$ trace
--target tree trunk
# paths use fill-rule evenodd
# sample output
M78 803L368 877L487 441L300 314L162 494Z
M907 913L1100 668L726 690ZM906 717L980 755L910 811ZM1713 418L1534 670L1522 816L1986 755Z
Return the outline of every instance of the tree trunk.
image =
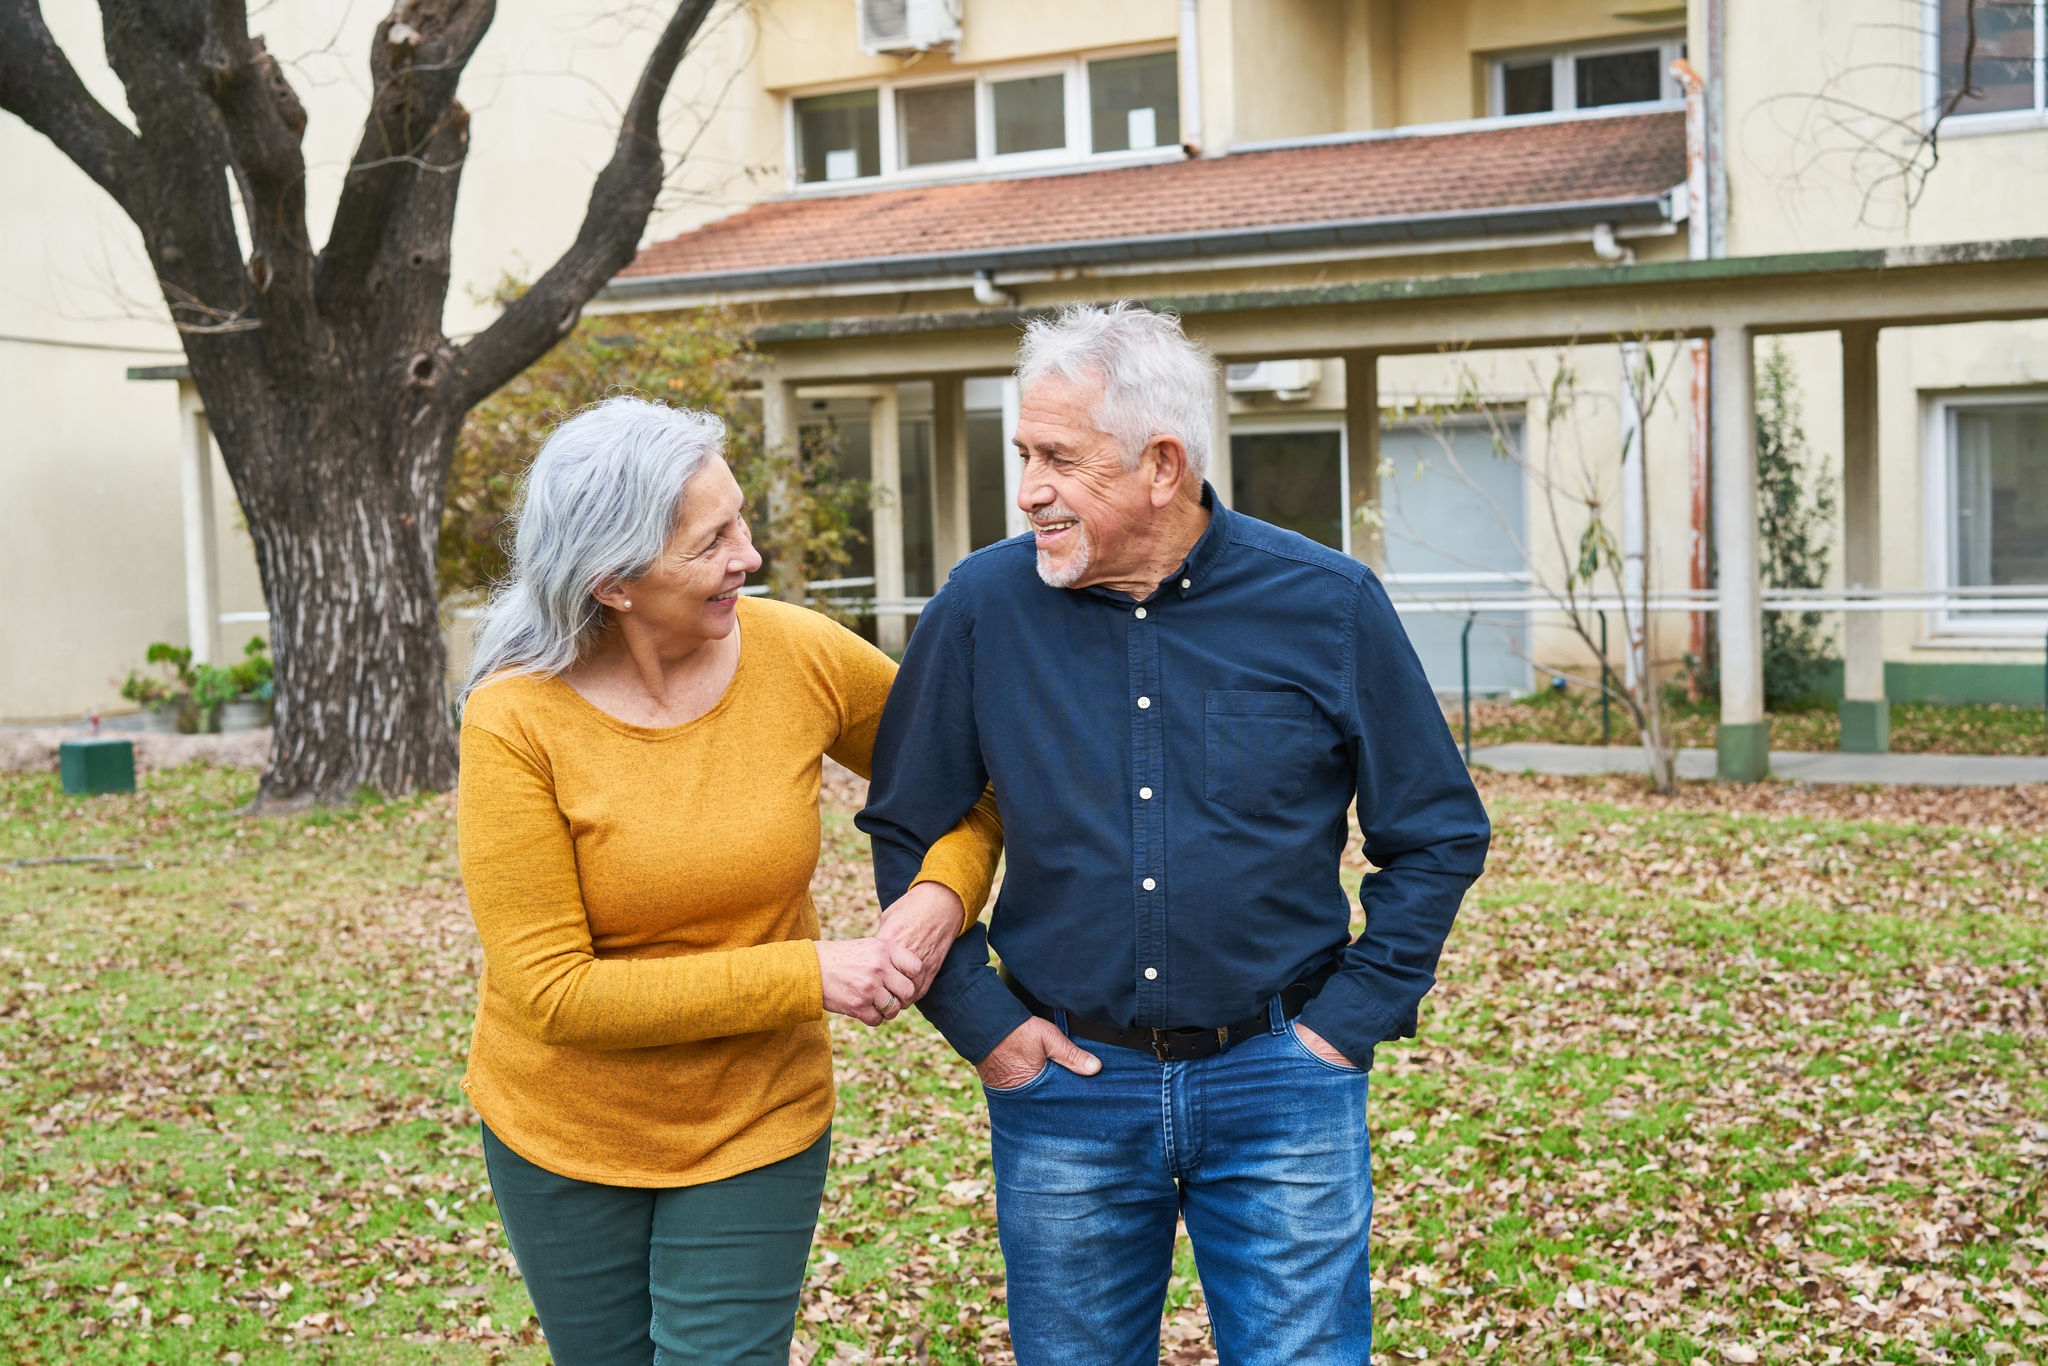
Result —
M271 758L257 801L258 809L346 799L366 787L385 794L451 787L457 773L433 555L447 461L460 419L442 420L423 444L384 437L392 422L363 423L351 411L353 395L344 389L309 407L318 421L288 424L276 451L233 457L270 613L271 643L277 666L275 727Z

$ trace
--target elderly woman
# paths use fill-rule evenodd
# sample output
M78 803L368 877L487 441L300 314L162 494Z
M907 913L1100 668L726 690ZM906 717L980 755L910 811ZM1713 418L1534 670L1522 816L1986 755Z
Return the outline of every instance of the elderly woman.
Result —
M486 612L464 701L459 821L462 871L486 959L465 1090L483 1120L482 1145L503 1224L558 1366L785 1361L826 1170L834 1099L827 1010L879 1025L922 991L955 936L980 913L1000 850L1000 827L985 803L934 846L917 887L887 911L878 939L823 941L808 890L819 852L821 758L827 754L865 776L895 665L848 630L801 608L737 595L759 564L715 417L617 397L573 416L545 443L526 479L510 579Z

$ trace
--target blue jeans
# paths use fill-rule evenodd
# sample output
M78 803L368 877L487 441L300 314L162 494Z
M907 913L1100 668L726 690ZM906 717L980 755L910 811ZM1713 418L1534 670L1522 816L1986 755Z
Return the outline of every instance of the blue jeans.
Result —
M1186 1220L1222 1366L1365 1366L1372 1345L1368 1247L1372 1194L1366 1111L1369 1073L1328 1063L1309 1051L1274 1005L1269 1030L1209 1059L1164 1063L1131 1049L1083 1043L1103 1064L1100 1074L1083 1078L1054 1063L1014 1089L988 1089L999 1234L1007 1267L1010 1328L1019 1366L1155 1366L1178 1219Z

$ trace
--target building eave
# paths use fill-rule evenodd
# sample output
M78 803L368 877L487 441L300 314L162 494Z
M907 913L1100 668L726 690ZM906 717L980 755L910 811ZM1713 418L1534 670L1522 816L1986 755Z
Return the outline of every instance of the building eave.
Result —
M1190 316L1356 306L1395 301L1450 300L1587 290L1616 290L1675 284L1745 283L1851 272L1907 271L1920 268L2048 261L2048 236L1946 244L1627 264L1571 266L1416 277L1319 286L1156 296L1140 300L1148 308ZM1051 309L990 308L799 320L764 325L751 333L754 344L765 346L803 342L1010 328Z
M617 278L599 292L596 302L611 304L659 300L677 303L750 291L790 292L881 282L951 281L986 272L995 277L1024 272L1084 272L1092 268L1150 263L1216 270L1234 258L1339 253L1346 247L1375 248L1405 242L1421 245L1460 239L1489 239L1502 246L1518 235L1538 235L1606 223L1616 227L1671 222L1673 198L1669 192L1652 196L1511 206L1435 214L1304 223L1209 232L1109 238L1013 247L804 263L761 270Z

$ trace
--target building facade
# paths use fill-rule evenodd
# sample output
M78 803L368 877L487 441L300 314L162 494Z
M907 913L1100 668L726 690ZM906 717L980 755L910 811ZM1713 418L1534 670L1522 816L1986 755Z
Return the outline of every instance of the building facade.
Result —
M1586 676L1591 655L1541 599L1564 583L1594 503L1629 571L1665 604L1644 623L1658 668L1729 634L1731 735L1761 723L1761 696L1747 697L1762 585L1727 568L1756 558L1751 379L1764 348L1781 348L1802 391L1813 477L1841 490L1832 572L1849 699L2039 700L2048 617L2024 591L2048 580L2048 338L2039 237L2048 236L2048 6L1891 0L1860 6L1720 0L1668 6L1488 0L759 0L727 11L685 68L687 157L650 243L593 307L619 315L727 304L755 327L770 441L829 422L846 461L880 488L856 590L876 598L878 636L893 645L959 555L1011 531L1007 364L1020 319L1071 300L1132 297L1177 310L1228 366L1213 482L1233 504L1373 561L1407 606L1403 616L1439 687L1519 692L1553 671ZM468 218L470 260L503 259L572 225L581 195L527 196L534 223L502 207L588 152L530 101L495 153L484 107L469 175L509 187ZM157 560L125 598L176 635L175 444L169 392L131 383L120 401L149 463ZM0 715L54 714L90 703L124 621L67 684L0 681ZM219 613L253 612L219 489ZM65 435L24 459L37 500L63 502ZM590 59L627 73L640 46L625 38ZM54 618L5 628L11 639L50 641ZM62 590L48 610L74 623L90 615Z

